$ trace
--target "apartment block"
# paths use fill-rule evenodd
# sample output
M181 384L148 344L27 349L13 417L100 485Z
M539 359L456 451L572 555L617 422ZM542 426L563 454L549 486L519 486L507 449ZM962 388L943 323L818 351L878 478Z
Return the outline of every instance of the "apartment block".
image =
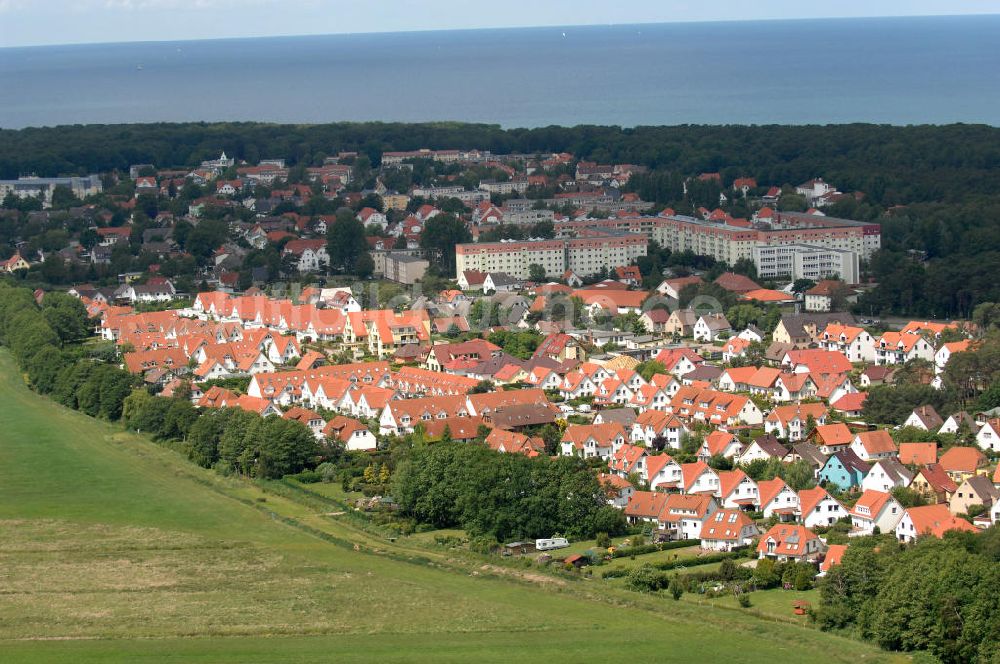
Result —
M800 244L759 244L753 247L753 259L761 278L787 277L791 279L808 279L819 281L836 275L847 283L858 283L859 257L855 251Z
M530 265L535 264L541 265L550 277L560 276L568 270L587 275L609 267L631 265L638 256L645 256L647 252L647 239L641 235L611 232L590 232L578 238L517 241L507 241L473 244L461 244L456 246L456 265L458 275L467 270L477 270L483 272L502 272L518 278L528 279Z

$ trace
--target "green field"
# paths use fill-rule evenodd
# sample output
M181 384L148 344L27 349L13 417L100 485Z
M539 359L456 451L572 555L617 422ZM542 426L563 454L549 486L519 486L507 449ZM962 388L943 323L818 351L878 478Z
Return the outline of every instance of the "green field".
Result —
M141 438L56 405L24 388L7 353L0 351L0 662L202 661L206 662L505 661L567 662L632 660L773 662L776 655L786 662L898 661L868 645L792 625L778 625L738 612L638 595L595 581L569 581L513 567L496 566L413 539L394 543L362 529L347 515L335 516L307 500L296 500L194 467L178 455Z

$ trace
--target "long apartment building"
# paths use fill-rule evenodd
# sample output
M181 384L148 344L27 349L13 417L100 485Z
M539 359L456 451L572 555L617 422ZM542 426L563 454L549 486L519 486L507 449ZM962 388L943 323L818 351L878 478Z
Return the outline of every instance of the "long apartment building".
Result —
M633 217L561 222L555 223L556 237L571 237L585 231L606 230L630 233L641 233L673 251L689 251L732 264L741 259L757 260L754 250L760 247L778 247L798 245L853 252L860 258L867 258L880 248L880 225L825 216L797 213L777 213L770 224L732 225L680 215L648 217Z
M856 251L801 244L761 244L753 247L753 259L761 278L787 277L791 279L808 279L819 281L829 277L836 276L848 283L859 283L859 257Z
M56 187L64 187L70 190L76 196L81 199L102 192L102 182L99 175L43 178L31 176L23 176L16 180L0 180L0 199L4 198L9 194L13 194L19 198L36 198L41 196L46 205L51 203L53 194Z
M471 244L460 244L456 246L456 263L457 275L469 269L484 272L502 272L518 278L528 279L530 265L535 264L541 265L549 277L559 277L570 269L582 275L594 274L600 269L631 265L638 257L647 255L647 239L643 235L610 231L589 231L576 238L511 241Z

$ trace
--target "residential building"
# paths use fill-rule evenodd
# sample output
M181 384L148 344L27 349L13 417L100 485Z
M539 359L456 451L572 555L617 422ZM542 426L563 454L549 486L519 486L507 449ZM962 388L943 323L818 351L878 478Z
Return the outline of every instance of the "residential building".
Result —
M908 487L914 478L914 473L896 459L892 458L884 458L875 461L870 470L863 480L861 486L862 490L873 490L888 493L896 487Z
M456 246L457 275L469 270L485 272L502 272L521 279L529 278L529 268L533 263L542 266L547 274L554 275L564 274L568 270L587 275L616 266L633 264L637 258L646 255L648 241L641 235L608 232L568 239L511 241L471 244L460 244Z
M888 493L870 490L863 493L850 511L854 535L870 535L874 533L876 528L882 533L893 532L903 516L903 509L899 502Z
M907 508L894 529L897 539L902 542L912 542L924 536L931 536L940 538L948 531L955 531L978 532L977 528L965 520L954 516L946 505L939 504Z
M408 285L412 285L423 278L429 266L429 262L422 258L401 253L387 253L384 258L384 275L387 280Z
M805 279L816 281L832 278L840 279L847 283L859 283L859 254L852 250L803 244L758 244L753 247L753 260L757 267L759 277L763 279L786 278L790 280Z
M808 528L827 527L832 525L842 518L848 516L848 512L840 502L835 499L822 487L817 487L810 489L803 489L798 492L799 516L803 524Z
M859 487L872 467L863 460L851 449L845 449L834 453L827 459L827 463L819 472L819 481L832 484L845 491Z
M753 540L760 532L751 518L739 509L718 509L703 521L700 536L702 549L720 551L728 551L751 544Z
M807 528L803 526L783 523L778 523L760 538L757 551L759 559L770 558L780 561L812 562L818 559L823 552L824 546L820 538Z
M984 475L976 475L965 480L957 489L949 502L949 508L952 514L963 514L967 513L972 506L984 506L988 511L1000 498L1000 489L994 486L988 477Z

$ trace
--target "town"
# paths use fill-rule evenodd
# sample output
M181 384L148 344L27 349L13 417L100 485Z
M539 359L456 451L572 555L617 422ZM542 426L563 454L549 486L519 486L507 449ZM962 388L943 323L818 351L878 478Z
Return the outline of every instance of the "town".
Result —
M642 165L590 163L567 153L497 154L475 148L381 153L377 165L365 154L343 151L310 167L267 158L250 164L222 153L190 170L135 163L127 172L0 181L9 250L0 265L12 286L31 285L36 306L85 310L86 326L78 340L106 349L103 361L128 373L114 408L93 410L163 440L185 441L191 461L230 474L339 484L356 510L390 521L405 534L420 525L463 528L477 551L498 558L525 558L571 573L626 580L631 589L731 593L749 607L753 590L779 586L774 565L783 564L785 589L810 590L823 582L850 550L889 534L900 545L958 534L978 535L1000 522L1000 401L996 388L998 304L980 303L968 320L912 320L863 312L859 304L874 286L867 267L882 246L880 223L836 216L866 199L863 191L844 192L820 178L793 184L702 171L675 183L691 209L660 208L629 186L648 172ZM575 517L485 527L425 510L419 500L434 480L415 467L455 444L543 463L568 458L600 495ZM223 449L233 410L281 425L266 436L304 442L280 450ZM77 393L89 378L63 371L44 389L87 412ZM39 386L47 360L23 350L25 372ZM678 555L704 579L677 581ZM396 461L401 448L413 450L405 465ZM555 501L533 509L559 512Z

